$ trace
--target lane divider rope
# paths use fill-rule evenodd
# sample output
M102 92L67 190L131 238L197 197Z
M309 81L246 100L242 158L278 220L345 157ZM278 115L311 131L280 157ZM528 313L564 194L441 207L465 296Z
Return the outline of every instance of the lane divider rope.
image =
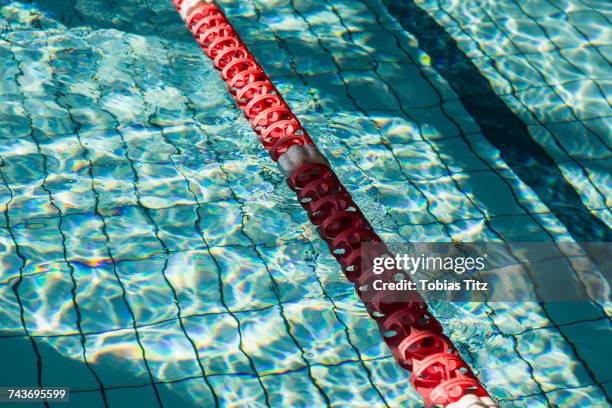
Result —
M442 326L428 310L427 303L420 297L406 301L385 301L384 297L364 299L363 289L373 278L371 271L361 270L362 243L382 243L382 252L391 255L383 243L299 121L241 39L227 18L216 4L199 0L172 0L197 42L212 61L239 107L247 118L262 144L287 178L287 184L296 194L298 199L321 238L327 243L330 253L336 258L348 280L354 284L358 294L365 304L370 315L377 323L384 340L400 366L410 371L410 382L424 399L425 407L442 406L451 408L490 407L497 406L447 336L443 334Z

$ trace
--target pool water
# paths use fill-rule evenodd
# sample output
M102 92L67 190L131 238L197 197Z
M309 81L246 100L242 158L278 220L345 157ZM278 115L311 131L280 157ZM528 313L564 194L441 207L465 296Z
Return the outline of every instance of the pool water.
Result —
M257 407L382 406L420 407L420 399L380 338L378 331L272 162L267 156L210 63L190 35L169 0L56 0L0 1L0 362L0 385L69 386L73 406ZM612 6L606 1L569 0L505 1L277 0L223 0L219 3L380 235L388 242L424 241L584 242L609 240L612 223L610 70ZM609 407L612 396L612 371L609 360L611 302L587 302L579 304L433 303L432 308L481 380L504 407ZM512 143L501 136L518 122Z

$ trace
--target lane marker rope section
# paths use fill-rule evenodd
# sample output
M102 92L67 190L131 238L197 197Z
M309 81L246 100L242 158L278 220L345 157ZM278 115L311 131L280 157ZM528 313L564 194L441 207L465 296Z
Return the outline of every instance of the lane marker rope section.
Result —
M318 233L340 265L348 280L354 284L360 299L365 300L361 289L373 279L371 271L361 271L362 243L382 243L367 220L280 94L243 42L219 7L213 3L196 0L172 0L197 42L219 71L231 94L258 136L261 143L278 165ZM423 398L426 407L443 406L450 408L497 407L443 330L441 324L431 315L424 300L420 297L416 300L387 302L382 298L364 301L370 315L377 323L384 340L389 347L400 366L410 371L410 381ZM390 254L383 244L380 255Z

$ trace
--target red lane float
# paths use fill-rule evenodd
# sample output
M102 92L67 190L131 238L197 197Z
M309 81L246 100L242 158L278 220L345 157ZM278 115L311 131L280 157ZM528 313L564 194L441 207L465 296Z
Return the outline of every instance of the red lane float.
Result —
M385 302L385 298L364 300L361 289L373 276L371 271L361 271L362 243L383 243L327 162L316 148L308 134L220 9L213 3L207 3L196 0L172 0L198 43L219 71L230 92L273 160L278 162L288 177L287 182L318 231L319 236L326 242L332 255L336 258L348 280L354 284L370 315L377 323L385 341L400 365L411 372L410 381L422 397L427 408L436 405L456 408L477 407L491 407L495 405L448 337L444 335L441 324L429 313L426 303L420 297L416 300Z

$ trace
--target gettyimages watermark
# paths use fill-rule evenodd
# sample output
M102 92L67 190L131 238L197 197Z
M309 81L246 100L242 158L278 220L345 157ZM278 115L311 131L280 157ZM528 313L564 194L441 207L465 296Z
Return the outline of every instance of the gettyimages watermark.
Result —
M475 301L500 302L611 302L612 244L608 243L439 243L393 244L363 243L362 250L361 272L364 277L360 290L364 301L415 301L423 297L428 301L470 302Z

